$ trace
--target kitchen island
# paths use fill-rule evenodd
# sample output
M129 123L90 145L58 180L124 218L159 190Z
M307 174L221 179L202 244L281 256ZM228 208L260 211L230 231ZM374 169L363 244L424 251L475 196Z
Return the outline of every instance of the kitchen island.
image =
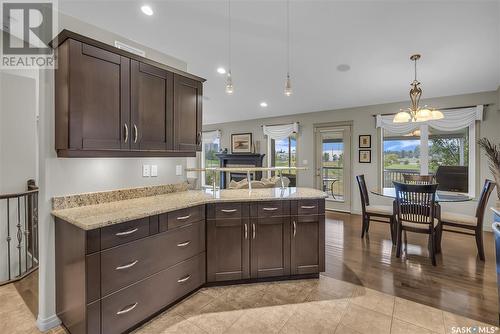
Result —
M142 197L137 195L119 201L121 195L112 192L78 195L54 199L54 215L56 222L56 310L64 326L72 333L121 333L132 329L205 285L217 285L300 278L316 278L325 268L324 257L324 200L326 194L316 189L304 188L271 188L269 189L206 191L177 191Z

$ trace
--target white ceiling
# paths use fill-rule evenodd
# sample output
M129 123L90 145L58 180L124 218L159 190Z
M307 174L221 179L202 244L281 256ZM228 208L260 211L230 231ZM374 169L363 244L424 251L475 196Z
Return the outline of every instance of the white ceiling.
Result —
M218 66L227 66L227 1L148 1L155 13L152 17L145 16L139 9L143 2L133 1L79 1L59 0L59 7L61 11L188 62L189 72L207 78L204 88L204 124L214 123L400 101L406 99L414 71L408 57L417 52L423 55L419 65L419 77L424 93L423 98L495 90L500 85L500 1L402 1L291 1L292 81L294 95L286 98L283 93L286 65L285 1L248 1L232 0L233 54L232 68L235 92L231 97L224 93L224 76L215 72ZM347 72L340 72L335 68L340 64L349 64L352 69ZM258 105L265 100L269 105L265 110Z

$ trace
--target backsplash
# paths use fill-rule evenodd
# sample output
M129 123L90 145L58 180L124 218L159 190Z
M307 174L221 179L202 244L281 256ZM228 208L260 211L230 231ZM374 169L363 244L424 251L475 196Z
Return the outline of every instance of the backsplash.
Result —
M161 185L124 189L79 194L56 197L52 197L52 209L55 210L67 209L76 207L107 203L117 201L165 194L170 193L184 191L188 191L188 185L187 181L182 183Z

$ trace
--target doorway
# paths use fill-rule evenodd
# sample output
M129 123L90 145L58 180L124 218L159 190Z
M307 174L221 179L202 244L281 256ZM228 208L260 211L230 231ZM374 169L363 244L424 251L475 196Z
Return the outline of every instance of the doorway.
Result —
M350 212L351 184L351 125L343 125L341 126L315 126L316 142L316 187L328 194L325 205L326 209L340 211Z

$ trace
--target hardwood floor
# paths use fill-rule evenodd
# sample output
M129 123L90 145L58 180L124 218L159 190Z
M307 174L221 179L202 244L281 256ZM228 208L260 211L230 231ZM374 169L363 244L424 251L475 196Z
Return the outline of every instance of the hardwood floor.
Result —
M498 303L493 233L485 232L484 238L486 262L479 261L474 237L443 232L442 253L437 256L437 266L433 267L428 256L426 235L408 234L408 247L400 259L396 258L395 251L390 239L390 232L387 224L371 223L368 237L361 240L361 217L356 215L328 212L326 222L326 275L331 277L363 286L484 322L498 325Z

